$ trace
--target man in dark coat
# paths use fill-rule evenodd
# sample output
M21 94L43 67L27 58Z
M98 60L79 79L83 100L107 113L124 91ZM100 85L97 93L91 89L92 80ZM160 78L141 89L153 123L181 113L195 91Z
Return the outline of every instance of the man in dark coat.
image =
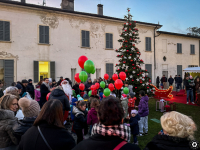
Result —
M4 94L2 89L3 85L3 84L0 80L0 99Z
M168 78L169 86L172 86L174 81L174 80L171 75L169 79Z
M49 79L47 78L45 78L44 81L40 87L40 91L41 95L40 100L40 105L41 109L42 107L46 101L46 97L49 92L53 90L51 89L50 88L49 83Z
M20 94L19 94L21 98L22 96L25 92L27 92L26 88L29 82L25 79L23 80L21 81L23 82L19 82L17 83L21 84L22 88L22 90Z
M59 86L63 80L63 77L61 75L60 79L57 84Z
M185 83L184 83L186 87L187 97L187 103L186 104L190 103L189 102L189 99L190 97L190 101L193 103L191 104L195 104L194 101L193 88L194 90L195 84L193 79L189 79L189 77L186 77Z
M177 79L177 87L176 92L178 89L182 89L182 85L181 87L182 81L182 77L179 75Z
M163 77L161 79L161 83L163 83L163 88L166 89L167 89L167 79L164 74Z
M156 87L159 88L159 85L160 81L159 76L157 76L156 81Z
M27 91L30 95L33 100L35 98L34 93L34 87L32 83L32 79L29 79L28 82L29 82L26 88Z
M92 83L91 78L88 78L88 81L85 85L85 90L87 93L88 95L88 93L91 89Z
M76 95L80 94L79 83L77 81L74 86L71 88L75 90Z

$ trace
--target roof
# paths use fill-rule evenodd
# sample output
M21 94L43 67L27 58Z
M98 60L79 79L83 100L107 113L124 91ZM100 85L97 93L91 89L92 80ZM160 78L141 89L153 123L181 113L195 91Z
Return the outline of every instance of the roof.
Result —
M36 8L46 10L50 10L59 12L63 12L67 13L76 14L88 16L90 16L94 17L107 19L119 21L125 21L125 19L118 18L107 16L89 13L74 11L66 10L59 8L44 6L32 4L19 2L15 1L1 0L0 1L0 3L5 3L15 5L28 7L32 8ZM137 21L137 23L146 25L155 26L160 27L158 28L162 27L162 25L151 23Z
M181 36L187 37L196 38L200 39L200 36L196 36L183 34L170 32L162 31L156 31L159 33L164 34L168 34L172 35Z
M189 67L191 68L187 68L182 71L186 72L196 72L200 73L200 67Z

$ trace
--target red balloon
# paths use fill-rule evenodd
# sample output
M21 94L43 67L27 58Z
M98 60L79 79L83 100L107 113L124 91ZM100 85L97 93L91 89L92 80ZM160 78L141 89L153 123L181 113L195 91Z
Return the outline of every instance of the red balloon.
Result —
M117 79L114 84L116 88L117 90L118 88L118 90L122 88L123 84L122 80L118 79Z
M120 72L119 77L122 78L120 79L124 81L126 78L126 73L124 72Z
M113 74L112 78L114 81L118 79L118 75L117 74Z
M79 73L76 73L74 77L76 82L80 83L81 81L79 77Z
M84 92L85 86L82 82L79 86L79 88L82 92L83 90Z
M100 85L99 83L95 83L96 90L97 89L99 89Z
M105 80L108 80L109 79L109 75L107 74L105 74L104 77Z
M80 56L78 60L78 63L81 68L84 69L84 65L85 61L89 60L88 59L87 57L83 55L84 56Z
M92 85L91 88L92 92L94 90L96 90L96 86L94 85Z
M49 99L49 97L51 93L48 93L46 97L47 102Z
M114 89L114 84L110 83L108 86L108 87L110 90L111 91L115 90Z

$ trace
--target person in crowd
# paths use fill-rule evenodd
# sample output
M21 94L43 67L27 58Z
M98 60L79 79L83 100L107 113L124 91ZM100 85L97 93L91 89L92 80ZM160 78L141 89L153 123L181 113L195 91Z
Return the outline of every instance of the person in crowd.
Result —
M136 106L136 108L138 107L138 112L140 116L139 127L139 136L147 135L148 133L148 122L149 108L148 103L149 99L147 95L146 96L144 91L140 91L139 94L140 98L141 98L138 106Z
M13 127L14 134L18 139L19 142L21 140L21 136L30 128L31 128L40 111L40 107L37 101L33 100L30 100L26 98L21 98L18 102L19 107L21 108L24 116L23 120L19 120L18 123L16 123Z
M18 95L19 94L21 93L23 88L20 83L17 83L15 87L17 87L18 91Z
M65 112L66 111L70 111L70 108L69 101L63 90L64 89L60 86L59 86L55 88L56 89L52 91L49 97L49 100L54 99L60 100L63 106L63 116ZM64 120L65 121L67 118L64 119Z
M77 106L75 106L77 107L73 106L73 112L72 112L75 116L74 120L74 124L73 129L75 130L77 137L77 144L83 140L83 130L86 128L87 124L87 118L86 103L86 102L82 100L77 102Z
M54 89L50 89L49 84L49 79L47 78L45 78L44 81L40 87L40 91L41 95L40 100L40 105L41 109L42 107L46 101L46 97L48 93L52 91Z
M52 81L52 87L58 86L57 85L56 80L54 78Z
M160 80L158 75L157 77L156 80L156 87L159 89Z
M32 79L29 79L28 82L29 82L26 88L26 90L30 95L32 99L35 99L34 88L33 84L32 83Z
M89 134L91 135L91 131L94 124L99 122L98 121L97 113L100 103L99 105L99 100L97 99L93 99L93 100L90 107L91 107L91 108L88 113L87 122L88 126L89 124L90 126Z
M66 82L67 80L68 82L72 89L72 82L69 78L65 78Z
M17 122L17 117L16 119L15 115L19 108L18 104L18 100L16 96L8 94L0 98L0 149L11 150L17 150L17 146L18 142L17 138L14 136L12 128Z
M168 79L169 85L170 86L172 86L174 81L174 80L170 74L170 78Z
M71 88L75 90L76 95L80 94L79 83L77 82L75 82L74 86Z
M97 149L108 150L116 149L125 150L140 150L140 148L136 145L129 143L126 142L129 141L131 136L131 132L130 127L123 125L123 122L124 112L120 102L118 99L112 96L107 96L109 97L104 98L100 104L98 111L98 115L99 123L94 125L92 129L92 135L90 138L83 141L78 144L73 150L93 150L99 148Z
M163 85L164 89L167 89L167 79L164 74L162 78L161 77L161 82Z
M134 97L135 95L132 91L129 95L128 104L128 108L129 118L131 115L131 110L135 109L135 102L136 98Z
M34 90L35 94L35 99L39 104L41 95L40 90L40 86L38 85L36 85L36 89Z
M195 104L193 100L194 100L193 97L194 99L193 94L193 87L195 86L194 83L194 81L193 83L191 79L189 82L189 78L187 75L185 82L186 89L187 95L187 103L185 104L189 104L189 97L190 99L191 97L190 102L191 100L192 104Z
M11 86L7 87L4 91L4 95L8 94L15 95L17 98L18 100L20 98L18 88L13 86Z
M132 110L131 113L131 117L127 117L129 120L129 124L126 125L130 126L131 130L131 134L133 135L133 140L134 142L132 143L138 145L137 135L139 134L139 128L138 121L140 120L140 116L138 115L138 111L136 110Z
M63 77L61 75L60 79L57 84L58 86L61 85L62 80L63 82Z
M182 89L182 85L181 87L183 80L182 82L182 77L179 75L177 79L177 90L180 89Z
M75 105L75 108L78 100L76 98L72 98L71 108L71 112L70 116L71 116L71 120L74 121L75 116L72 112L73 112L73 108Z
M97 78L97 83L101 84L100 83L100 80L98 79Z
M85 90L87 93L88 95L88 93L91 89L92 83L91 78L88 78L88 81L85 85Z
M112 92L111 90L110 96L112 96L116 97L116 93L114 89ZM103 95L103 92L102 93Z
M14 82L10 85L12 86L16 86L16 82Z
M192 149L190 144L191 140L194 140L194 134L197 129L195 122L189 117L185 115L175 111L171 111L171 112L166 113L160 118L162 129L159 133L159 134L154 137L152 141L148 143L144 149L145 150L188 150Z
M71 135L65 128L63 124L63 110L62 103L58 100L49 100L49 101L45 103L34 123L32 127L22 136L19 146L19 150L27 150L25 149L32 150L51 150L49 149L58 150L70 150L74 148L75 146L75 141Z
M26 88L29 82L25 79L23 80L21 80L23 81L18 83L21 84L22 88L22 92L19 94L21 98L23 94L27 92Z
M131 92L133 92L133 86L128 84L128 81L125 82L125 88L126 86L129 90L129 94Z
M94 79L93 84L94 86L96 82L97 84L97 79Z
M3 84L0 80L0 98L4 95L3 90Z
M39 85L39 88L41 86L44 81L42 78L38 83L37 85Z
M49 78L49 83L50 89L54 87L52 85L53 83L52 82L52 78Z
M195 89L197 93L197 98L196 103L199 104L200 100L200 77L198 76L195 80Z
M128 113L128 99L126 94L122 94L121 101L122 106L124 110L124 119L127 117Z
M64 92L68 98L68 99L71 104L72 97L72 93L73 95L72 90L72 88L70 84L69 85L69 81L65 80L64 79L61 83L61 85L63 89Z

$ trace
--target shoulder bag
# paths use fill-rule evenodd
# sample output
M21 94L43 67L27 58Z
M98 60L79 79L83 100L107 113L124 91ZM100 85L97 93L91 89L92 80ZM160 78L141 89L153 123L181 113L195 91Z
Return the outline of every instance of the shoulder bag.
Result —
M40 134L45 143L50 150L52 150L52 149L46 140L41 131L39 126L37 127Z

